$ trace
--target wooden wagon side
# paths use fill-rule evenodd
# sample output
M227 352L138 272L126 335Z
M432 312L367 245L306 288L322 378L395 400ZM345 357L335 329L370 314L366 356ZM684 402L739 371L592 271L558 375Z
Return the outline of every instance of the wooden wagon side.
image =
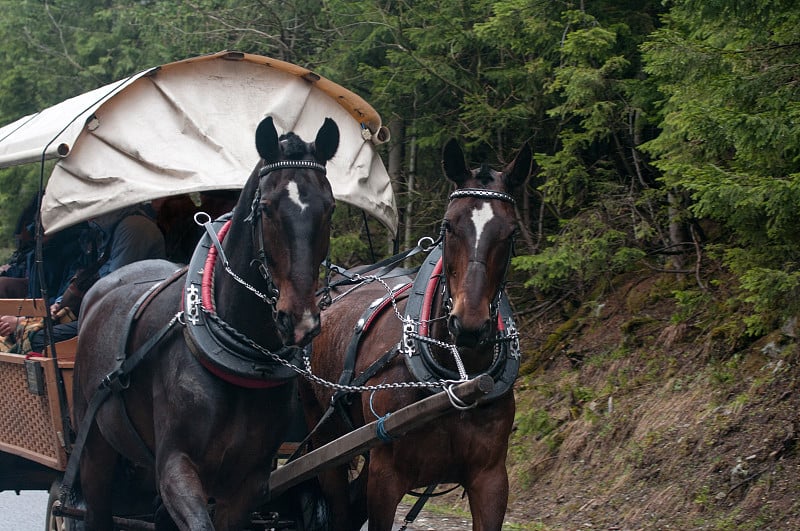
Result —
M66 468L67 456L64 446L63 419L57 384L56 361L46 350L42 357L0 352L0 490L47 490ZM56 351L69 405L71 411L72 376L77 338L56 344ZM41 300L19 299L0 299L0 315L15 315L31 317L43 317L47 307Z

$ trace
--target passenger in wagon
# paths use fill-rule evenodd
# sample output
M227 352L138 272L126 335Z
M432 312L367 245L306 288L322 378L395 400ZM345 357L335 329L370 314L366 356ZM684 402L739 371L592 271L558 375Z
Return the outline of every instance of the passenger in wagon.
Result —
M53 327L53 340L60 341L77 336L77 320L83 295L96 280L126 265L140 260L166 258L164 237L154 220L154 213L145 204L93 218L89 223L93 230L94 240L85 245L84 253L95 251L96 259L91 265L76 273L67 287L51 306L50 311L57 323ZM41 327L37 330L24 330L22 352L42 352L45 346L45 334Z
M44 235L42 243L42 263L37 265L35 254L35 237L36 210L39 205L35 194L18 219L14 231L14 237L17 243L17 248L7 264L0 265L0 298L41 298L39 265L41 265L45 283L51 296L48 302L52 303L55 299L66 287L68 282L81 265L82 252L79 244L81 236L88 228L86 222L69 227L51 235Z
M41 263L36 261L33 235L37 202L36 195L20 217L15 232L18 243L17 250L0 277L0 298L41 298L41 276L43 276L45 284L52 289L48 302L53 303L60 292L65 290L70 280L79 267L81 252L79 244L79 236L85 228L84 223L44 237L42 247L43 259ZM16 330L28 323L27 317L14 315L1 315L0 323L0 349L9 350L14 347Z
M7 263L0 265L0 298L24 298L28 292L28 278L34 250L33 225L35 223L36 209L38 205L38 195L34 195L18 217L13 234L16 248Z
M189 194L185 194L152 200L152 205L157 214L156 221L165 238L167 259L179 263L188 263L197 243L204 232L202 226L198 226L194 219L194 215L198 212L205 212L213 219L232 210L238 200L239 190L212 190L199 193L199 206L194 202Z

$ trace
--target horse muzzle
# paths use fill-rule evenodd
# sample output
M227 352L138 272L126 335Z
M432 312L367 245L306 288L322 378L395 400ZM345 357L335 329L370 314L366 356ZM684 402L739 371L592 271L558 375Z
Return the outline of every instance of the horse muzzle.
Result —
M462 320L455 314L451 314L447 322L449 331L457 347L465 347L470 348L474 347L488 339L492 331L491 321L487 318L480 326L474 327L469 327L465 326Z
M276 322L278 331L285 345L302 347L310 343L312 339L320 333L321 327L319 314L313 314L307 310L301 316L296 317L289 313L282 311L277 311Z

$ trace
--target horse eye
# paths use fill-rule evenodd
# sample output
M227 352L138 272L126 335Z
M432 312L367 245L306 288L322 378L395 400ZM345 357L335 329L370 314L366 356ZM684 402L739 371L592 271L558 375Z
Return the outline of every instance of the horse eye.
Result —
M273 209L269 203L263 202L261 203L260 204L260 209L262 214L269 218L273 217Z

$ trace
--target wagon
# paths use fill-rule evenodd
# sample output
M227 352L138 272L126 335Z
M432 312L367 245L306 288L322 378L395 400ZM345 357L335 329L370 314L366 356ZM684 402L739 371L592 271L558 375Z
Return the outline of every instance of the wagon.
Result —
M394 235L397 228L397 213L389 177L375 148L390 136L377 113L361 97L305 68L258 55L226 51L158 66L70 99L0 128L0 168L21 164L39 164L43 171L52 165L40 211L41 232L50 235L75 224L124 207L172 195L241 188L256 158L251 135L261 117L272 114L280 128L310 134L327 115L339 123L342 139L336 158L329 163L328 174L336 199L366 211ZM0 490L51 490L48 529L58 529L64 518L80 521L81 510L62 510L56 494L70 457L75 428L71 422L72 373L77 340L51 344L40 357L0 352ZM305 430L299 421L279 453L271 479L269 503L253 517L252 529L324 529L324 523L315 523L309 507L317 503L312 480L320 468L344 462L379 442L371 424L288 464L281 460L295 449ZM448 409L449 399L443 392L395 413L382 428L393 434L402 434ZM153 529L152 519L147 513L148 502L133 486L124 488L114 518L121 529ZM0 299L0 315L46 316L46 306L41 299L28 300ZM455 393L465 399L490 392L493 380L487 377L461 384Z

